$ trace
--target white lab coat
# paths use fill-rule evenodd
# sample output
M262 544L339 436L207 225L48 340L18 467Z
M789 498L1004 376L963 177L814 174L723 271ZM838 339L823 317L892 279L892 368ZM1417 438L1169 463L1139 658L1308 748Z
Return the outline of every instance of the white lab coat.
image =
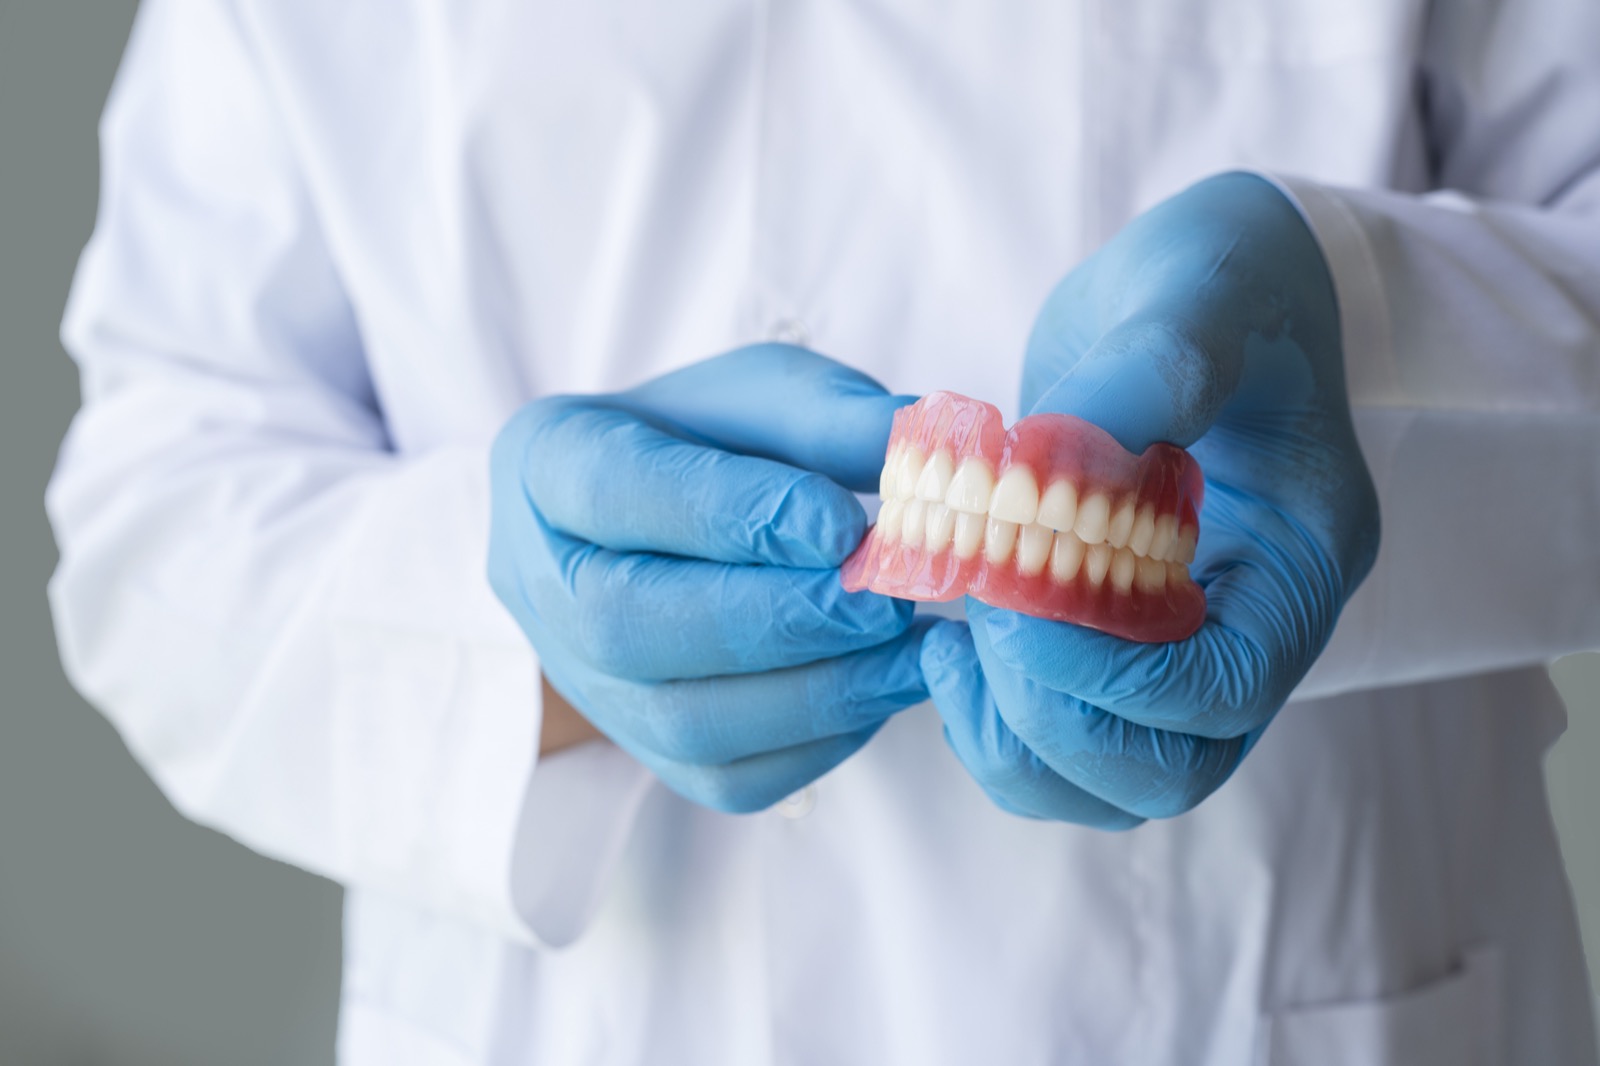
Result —
M185 814L349 886L341 1054L347 1065L1030 1063L1476 1066L1594 1063L1587 983L1540 772L1564 716L1540 664L1600 638L1600 6L1589 0L946 0L699 0L684 2L146 0L103 124L104 198L64 327L86 394L48 496L63 555L51 592L66 668ZM1025 334L1051 284L1137 212L1200 176L1236 166L1268 171L1294 193L1329 257L1338 290L1358 425L1383 501L1383 553L1323 660L1238 774L1194 813L1119 836L1019 819L993 809L944 744L931 707L909 710L818 787L755 817L727 817L686 804L609 744L537 761L538 662L485 583L488 445L507 415L541 393L613 389L765 336L803 341L908 392L944 387L997 401L1012 418Z

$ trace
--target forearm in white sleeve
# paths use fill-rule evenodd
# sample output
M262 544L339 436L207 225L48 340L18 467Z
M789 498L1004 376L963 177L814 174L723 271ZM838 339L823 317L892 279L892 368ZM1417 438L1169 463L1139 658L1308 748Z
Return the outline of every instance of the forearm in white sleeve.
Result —
M538 664L523 636L492 595L485 574L489 505L487 439L405 456L393 451L365 363L359 330L267 92L253 74L248 45L222 4L175 4L146 2L102 125L103 179L100 217L74 286L63 336L80 367L85 402L69 433L47 500L62 556L50 589L63 661L74 684L108 716L177 808L261 851L352 885L381 890L534 943L559 944L576 937L622 844L648 777L612 746L593 744L536 765L540 723Z
M1428 120L1441 191L1428 195L1331 188L1292 178L1277 178L1298 203L1326 253L1337 289L1356 425L1379 488L1384 528L1378 565L1349 607L1331 646L1300 690L1303 696L1540 663L1567 652L1600 645L1600 204L1600 5L1556 0L1464 0L1435 6L1427 54Z

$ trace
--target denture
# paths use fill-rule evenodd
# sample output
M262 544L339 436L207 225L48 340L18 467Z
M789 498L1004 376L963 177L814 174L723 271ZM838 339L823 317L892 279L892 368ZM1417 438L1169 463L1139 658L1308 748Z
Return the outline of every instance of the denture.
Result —
M969 595L992 606L1087 626L1142 643L1172 641L1191 636L1205 620L1205 595L1187 569L1194 559L1204 478L1196 461L1180 447L1157 443L1135 457L1099 427L1072 416L1045 413L1026 416L1006 431L1000 411L990 404L949 392L935 392L896 412L880 485L882 507L876 522L840 570L844 586L911 600L946 601Z

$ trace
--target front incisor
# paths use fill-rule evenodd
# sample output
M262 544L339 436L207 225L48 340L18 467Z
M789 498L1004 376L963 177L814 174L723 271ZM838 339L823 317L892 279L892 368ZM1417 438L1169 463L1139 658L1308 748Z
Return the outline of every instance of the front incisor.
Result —
M945 502L953 510L970 514L988 514L995 486L993 476L984 460L968 459L961 464L954 476L947 492Z
M1038 511L1039 499L1037 482L1030 469L1024 466L1013 466L1002 474L995 488L989 510L992 517L1019 525L1026 525L1035 521Z
M927 505L923 500L913 499L906 503L902 523L902 542L914 546L924 543Z
M895 479L895 494L899 499L908 500L914 497L916 484L920 477L925 459L915 447L906 444L902 450Z
M953 536L957 513L952 511L942 503L929 503L927 506L925 547L931 551L939 551L950 545Z
M940 449L930 457L922 470L915 487L915 494L918 498L931 503L943 503L949 490L954 474L954 462L950 452Z
M1090 545L1097 545L1103 543L1107 537L1110 515L1110 502L1104 493L1093 493L1083 500L1080 505L1073 531L1081 540Z
M1049 529L1037 523L1031 523L1020 528L1016 550L1018 572L1025 576L1035 576L1043 572L1050 553L1055 534Z
M1084 571L1091 585L1098 586L1102 584L1110 567L1113 551L1109 546L1102 543L1093 545L1087 547L1085 552Z
M1011 556L1019 528L1016 524L991 516L987 521L984 536L985 559L992 565L1003 563Z
M1062 479L1052 482L1040 500L1036 522L1056 531L1069 531L1073 529L1078 514L1078 494L1075 486L1069 480Z
M985 514L960 511L954 511L955 516L954 535L954 549L958 558L966 561L975 557L984 541L985 529L988 520Z
M1054 536L1050 559L1051 577L1062 584L1071 581L1077 574L1084 559L1086 547L1076 536L1069 532L1061 532Z

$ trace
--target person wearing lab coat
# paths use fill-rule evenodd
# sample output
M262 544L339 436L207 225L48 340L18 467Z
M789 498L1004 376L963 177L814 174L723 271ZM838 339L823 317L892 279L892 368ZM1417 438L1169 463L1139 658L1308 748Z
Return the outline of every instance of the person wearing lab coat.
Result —
M1600 637L1600 8L1583 0L1213 0L1207 3L806 3L337 5L145 0L104 118L102 202L63 327L85 391L47 499L62 555L50 592L66 669L186 816L348 886L340 1059L350 1064L603 1063L1594 1063L1590 1002L1574 914L1544 798L1541 759L1565 721L1543 663ZM614 419L624 442L661 429L737 465L741 433L763 433L763 470L848 513L837 484L880 462L892 407L937 388L995 401L1012 420L1081 370L1048 364L1052 322L1081 320L1075 278L1115 289L1129 252L1232 226L1268 214L1262 242L1329 282L1311 370L1279 391L1319 397L1342 463L1321 527L1290 506L1283 526L1201 547L1219 641L1230 578L1281 563L1297 529L1328 577L1316 600L1296 655L1243 672L1233 724L1175 697L1164 734L1142 720L1144 689L1181 683L1086 630L1041 642L1004 612L930 624L884 598L834 595L815 629L849 615L884 648L875 716L797 746L782 775L729 784L730 757L629 717L660 689L615 676L674 664L566 652L598 595L644 596L643 583L586 584L585 523L634 453L613 452L615 474L557 431L576 417ZM1121 736L1189 738L1214 759L1134 800L1045 742L1031 671L1094 671L1147 680L1076 706ZM1220 399L1186 442L1216 477L1249 434L1206 432ZM1222 478L1201 521L1224 531L1240 491ZM659 651L650 614L598 630ZM704 641L673 653L717 663L730 644ZM768 711L752 702L726 728L760 730ZM748 651L783 658L783 627ZM1216 670L1186 642L1170 662ZM616 549L649 554L659 527Z

